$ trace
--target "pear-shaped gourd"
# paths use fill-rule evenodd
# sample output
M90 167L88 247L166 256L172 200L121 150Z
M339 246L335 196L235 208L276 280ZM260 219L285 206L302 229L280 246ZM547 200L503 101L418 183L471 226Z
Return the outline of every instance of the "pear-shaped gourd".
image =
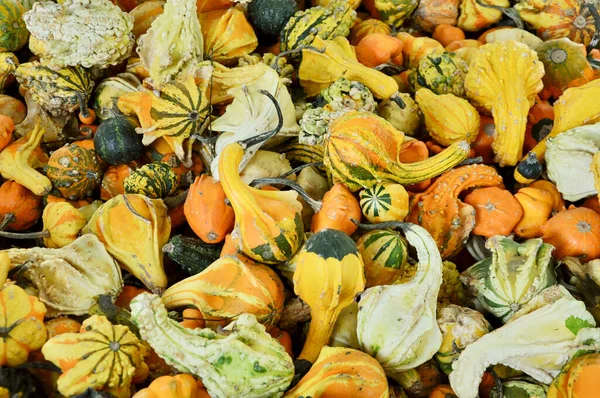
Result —
M163 266L163 257L162 246L167 243L170 235L171 223L167 213L168 209L161 199L150 199L140 194L126 194L116 196L108 201L97 210L82 231L84 233L93 233L104 243L108 251L121 265L125 269L143 282L147 288L154 292L161 292L167 287L167 279Z
M347 234L337 230L327 229L316 233L309 238L303 248L297 255L294 260L296 267L294 274L294 292L311 307L311 321L306 341L299 358L314 362L325 344L327 344L340 312L352 303L356 295L364 290L365 284L364 267L362 258L355 244Z

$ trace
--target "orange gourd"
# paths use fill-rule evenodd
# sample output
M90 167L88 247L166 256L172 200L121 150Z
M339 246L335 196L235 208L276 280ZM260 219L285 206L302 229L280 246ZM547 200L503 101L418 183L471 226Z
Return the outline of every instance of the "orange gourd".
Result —
M184 206L184 213L189 225L198 237L207 243L217 243L222 242L227 234L233 230L235 219L235 215L232 207L227 198L220 182L214 181L212 177L205 174L196 178L194 182L190 187Z
M542 238L545 243L552 244L555 248L552 255L559 260L567 256L578 257L582 257L585 262L600 258L600 215L592 210L584 207L570 207L568 210L558 213L544 224L540 230Z
M370 34L375 33L381 33L387 35L391 34L391 29L388 25L381 21L377 19L369 18L369 19L356 23L351 29L349 39L351 44L356 46L364 37Z
M292 349L292 340L290 334L286 331L282 330L276 326L273 326L268 332L271 336L279 342L285 349L287 354L294 360L294 355Z
M78 209L84 206L91 204L92 200L91 198L80 199L72 200L61 197L63 196L49 194L45 198L45 203L48 204L53 203L66 202L70 204L77 209Z
M0 152L11 142L14 129L14 122L10 117L0 114Z
M129 306L131 301L138 295L142 293L148 293L149 290L141 288L136 287L131 285L125 285L122 290L120 294L117 298L115 302L116 306L123 309L130 310Z
M62 316L57 318L52 319L45 322L45 326L48 334L48 339L61 334L68 333L78 333L81 327L81 323L71 318L66 317Z
M130 163L118 165L110 166L106 171L103 176L100 188L100 198L105 201L106 201L118 195L125 193L124 188L124 180L131 175L134 170Z
M372 33L365 36L358 44L355 49L356 55L359 62L364 65L372 68L379 65L392 63L396 65L402 65L403 59L402 51L403 45L402 41L392 36L381 33Z
M42 198L34 194L28 189L14 181L6 181L0 187L0 225L4 224L3 229L18 232L24 231L32 227L37 221L42 211Z
M590 354L579 356L569 362L561 371L550 386L547 392L547 398L584 398L596 396L600 388L600 379L598 375L600 372L600 354L596 353L590 353Z
M197 309L193 308L187 308L182 311L182 315L183 319L180 323L183 327L192 329L199 328L203 328L207 325L202 315L202 312Z
M402 163L412 163L424 160L429 157L429 150L426 144L418 140L407 140L402 143L399 155L399 161ZM428 179L419 183L408 185L405 187L408 192L422 192L428 188L431 184L431 179Z
M495 126L493 118L489 116L480 114L480 129L475 141L470 145L474 151L476 156L482 157L484 164L494 164L494 153L492 147L495 134Z
M162 376L156 379L146 388L141 390L134 395L133 398L210 398L210 396L202 383L189 374L180 374L173 376Z
M530 151L549 134L552 129L554 122L554 108L548 101L536 101L536 103L530 108L527 119L524 144L523 148L524 152Z
M527 239L540 237L542 235L541 228L543 224L547 221L551 214L554 203L554 200L551 194L545 190L530 187L521 188L514 196L523 207L523 216L514 229L515 235L521 238Z
M501 235L508 236L520 220L523 215L523 210L520 204L509 191L496 187L488 187L486 188L476 189L465 197L464 202L474 207L476 212L475 219L475 227L472 232L477 235L483 236L487 238L497 235Z
M588 208L595 211L596 213L600 214L600 201L597 195L592 197L588 198L583 202L582 207Z
M560 192L558 190L555 184L549 181L545 180L538 180L529 185L530 187L544 190L551 194L553 201L552 210L554 214L564 210L566 210L565 203Z
M362 214L359 202L344 184L336 184L324 195L321 208L312 218L311 227L311 232L315 233L327 229L334 229L342 231L350 235L355 232L358 227L350 219L360 220Z
M440 24L435 27L432 37L445 47L454 42L465 39L465 35L464 31L457 27L447 24Z
M457 40L449 43L445 46L445 50L448 52L453 52L459 49L464 48L478 48L483 44L477 40L469 39L460 39L462 40Z

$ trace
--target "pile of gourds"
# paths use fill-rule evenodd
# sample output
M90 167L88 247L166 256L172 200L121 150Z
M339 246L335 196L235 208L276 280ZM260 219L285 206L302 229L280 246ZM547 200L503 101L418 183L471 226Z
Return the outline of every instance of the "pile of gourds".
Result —
M600 175L600 2L560 0L159 0L0 0L0 396L39 397L195 398L202 397L336 397L583 398L597 396L600 361Z

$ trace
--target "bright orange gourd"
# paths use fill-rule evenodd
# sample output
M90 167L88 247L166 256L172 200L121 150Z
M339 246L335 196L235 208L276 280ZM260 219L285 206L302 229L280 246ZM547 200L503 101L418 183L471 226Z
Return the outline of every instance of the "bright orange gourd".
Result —
M28 189L14 181L6 181L0 187L0 224L8 217L12 217L4 227L5 230L18 232L27 230L35 224L41 213L42 209L42 198L34 194Z
M313 216L311 226L311 232L315 233L325 229L336 229L344 232L350 235L356 231L357 227L351 220L352 219L359 221L362 215L360 206L357 200L344 184L337 183L324 195L321 209Z
M582 256L584 261L589 261L600 257L600 215L592 210L584 207L577 208L572 207L567 210L557 214L545 223L540 230L544 242L551 244L556 248L553 252L553 256L559 260L567 256L579 257Z
M488 187L486 188L476 189L465 197L464 202L474 207L476 212L475 219L475 227L472 232L477 235L483 236L487 238L497 235L508 236L520 220L523 215L523 210L520 204L509 191L496 187Z
M371 33L364 37L358 44L355 49L358 61L364 65L372 68L382 64L391 63L398 65L402 65L403 59L402 51L403 45L402 41L392 36L381 33Z

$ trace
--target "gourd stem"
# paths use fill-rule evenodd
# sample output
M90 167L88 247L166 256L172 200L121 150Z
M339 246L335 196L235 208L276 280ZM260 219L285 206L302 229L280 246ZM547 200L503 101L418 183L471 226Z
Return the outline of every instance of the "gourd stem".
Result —
M282 174L277 178L285 178L303 169L310 167L320 167L324 165L324 162L311 162L313 163L308 163L301 165Z
M31 239L46 238L50 237L50 232L47 230L36 232L22 233L14 232L0 231L0 237L11 239Z
M192 134L191 136L190 134L190 139L197 141L203 144L213 144L217 141L219 136L202 137L201 135L197 134Z
M395 64L391 63L384 63L374 67L375 70L380 71L387 69L391 70L394 74L398 74L405 70L405 69Z
M405 109L406 108L406 104L399 95L399 92L396 92L389 98L398 105L401 109Z
M497 391L497 393L499 397L503 397L503 390L502 381L501 379L493 369L494 368L489 368L489 372L493 378L495 383L495 387Z
M311 207L315 212L319 212L322 206L322 202L314 199L298 184L285 178L259 178L261 179L256 179L251 182L249 186L255 187L259 185L261 186L266 185L283 185L292 189L298 193Z
M255 145L260 144L266 141L277 134L283 126L283 117L281 109L278 102L271 93L265 90L260 89L259 92L264 95L268 97L273 103L276 109L277 114L278 118L278 123L276 127L272 130L253 137L251 137L245 140L239 141L239 143L244 149Z
M323 53L326 51L325 47L320 49L313 46L308 45L304 45L293 49L284 51L278 54L275 58L273 62L270 66L272 68L278 72L280 72L278 64L279 59L282 57L292 54L300 52L306 49L307 50L311 50L319 53Z
M592 2L588 2L584 5L586 5L592 15L594 19L595 31L593 35L587 48L588 55L597 45L600 40L600 15L597 9L595 4Z
M179 206L184 203L187 197L189 189L181 192L175 196L168 197L162 200L169 209L173 209Z
M371 224L364 224L350 217L351 222L358 226L361 229L368 230L391 229L401 228L402 229L404 228L409 224L405 222L393 221Z
M476 0L476 3L480 6L485 8L489 8L497 10L501 12L515 23L515 27L519 29L524 29L524 24L517 10L510 8L506 8L499 6L492 5L484 3L482 0Z
M9 223L14 220L15 216L11 213L7 213L4 218L0 223L0 231L2 231L8 224Z
M465 160L459 163L458 163L456 167L461 167L461 166L477 164L482 164L483 162L483 158L480 156L477 157L465 159Z

